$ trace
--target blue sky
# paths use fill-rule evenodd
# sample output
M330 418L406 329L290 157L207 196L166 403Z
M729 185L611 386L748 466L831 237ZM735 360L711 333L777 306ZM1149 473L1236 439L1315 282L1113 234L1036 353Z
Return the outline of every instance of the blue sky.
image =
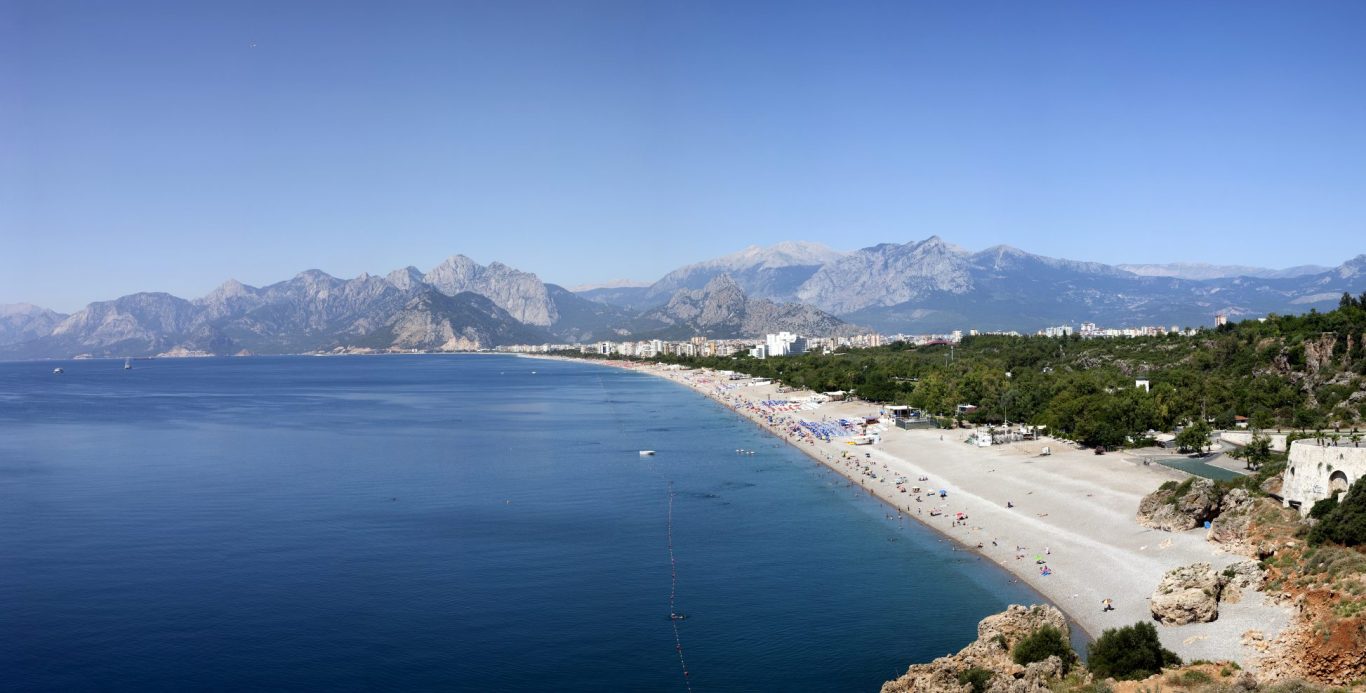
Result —
M780 240L816 240L841 249L939 236L974 250L1003 242L1046 255L1113 263L1183 261L1264 265L1335 264L1366 250L1366 7L1358 2L780 2L80 2L0 0L0 303L27 301L63 310L143 289L197 297L230 276L259 286L314 267L345 277L413 264L425 270L453 253L508 263L564 285L623 277L653 279L681 264Z

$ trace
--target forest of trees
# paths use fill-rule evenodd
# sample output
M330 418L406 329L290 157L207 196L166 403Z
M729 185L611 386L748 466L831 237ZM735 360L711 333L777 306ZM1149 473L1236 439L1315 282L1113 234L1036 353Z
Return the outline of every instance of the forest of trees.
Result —
M1217 428L1232 428L1236 416L1249 417L1252 428L1353 429L1366 415L1366 397L1361 394L1366 378L1366 297L1344 295L1336 311L1244 321L1188 335L1116 339L985 336L965 337L959 345L914 346L902 342L883 347L758 360L746 356L709 358L667 357L658 360L743 372L818 391L848 390L869 401L908 404L937 416L955 417L958 404L976 405L975 413L961 417L971 423L1021 422L1042 425L1089 445L1117 446L1144 437L1149 430L1166 431L1204 419ZM1136 378L1150 381L1148 391L1135 385Z

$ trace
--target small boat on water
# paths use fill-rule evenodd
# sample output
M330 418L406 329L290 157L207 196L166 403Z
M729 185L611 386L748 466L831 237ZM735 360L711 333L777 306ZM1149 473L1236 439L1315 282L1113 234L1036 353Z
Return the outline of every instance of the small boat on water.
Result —
M59 367L53 369L53 374L62 374L64 373L64 369Z
M643 457L650 456L654 456L657 452L653 450L641 450L638 454Z
M127 370L132 369L131 363L131 359L130 358L126 358L123 367L124 370Z

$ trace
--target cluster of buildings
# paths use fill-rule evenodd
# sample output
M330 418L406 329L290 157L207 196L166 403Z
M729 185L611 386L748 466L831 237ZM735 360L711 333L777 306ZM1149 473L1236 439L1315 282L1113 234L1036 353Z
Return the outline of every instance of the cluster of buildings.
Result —
M664 355L695 357L724 357L744 353L757 358L798 355L809 352L829 353L839 348L866 348L879 346L890 342L881 335L873 333L842 337L807 337L787 332L766 335L762 342L752 339L713 339L702 336L695 336L685 341L655 340L623 341L604 341L587 344L556 344L501 346L500 351L516 353L548 353L560 351L577 351L584 354L649 358Z
M650 358L665 355L693 357L724 357L742 353L761 359L814 352L829 353L840 348L869 348L899 342L920 346L936 344L958 344L966 334L961 330L938 334L901 334L885 335L870 333L841 337L808 337L786 332L766 335L762 342L752 339L713 339L703 336L695 336L685 341L649 340L615 342L603 341L590 344L549 344L502 347L500 351L519 353L546 353L560 351L578 351L585 354ZM1050 326L1036 332L1041 337L1068 337L1076 334L1083 338L1109 338L1162 336L1172 334L1194 335L1198 330L1193 328L1184 330L1177 326L1149 326L1118 328L1102 327L1093 322L1082 322L1078 329L1071 325ZM1017 331L988 331L968 330L966 336L991 335L1022 336ZM1226 324L1226 315L1216 315L1216 325Z
M1170 334L1193 334L1197 332L1194 328L1185 330L1177 326L1148 326L1117 328L1109 327L1101 327L1093 322L1083 322L1077 330L1071 325L1051 326L1038 331L1034 334L1049 337L1065 337L1077 334L1084 338L1107 338L1164 336Z

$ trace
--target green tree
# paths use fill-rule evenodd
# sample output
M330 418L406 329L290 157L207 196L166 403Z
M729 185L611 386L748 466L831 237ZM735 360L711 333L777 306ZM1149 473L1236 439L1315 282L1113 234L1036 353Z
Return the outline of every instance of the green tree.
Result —
M1316 503L1310 513L1321 515L1320 519L1310 532L1309 540L1312 545L1330 542L1350 547L1366 546L1366 475L1355 482L1336 504L1329 503L1330 498Z
M1243 459L1247 469L1256 471L1272 458L1273 452L1271 448L1271 441L1269 437L1261 434L1254 434L1248 445L1237 452L1237 457Z
M1166 667L1180 665L1182 660L1174 653L1162 647L1156 629L1152 623L1140 621L1132 625L1114 629L1106 629L1088 649L1088 666L1095 675L1102 678L1111 677L1120 680L1138 680L1154 675Z
M1203 452L1208 443L1211 432L1209 425L1202 420L1197 421L1183 429L1177 435L1175 441L1179 449L1183 452Z
M1253 412L1249 422L1251 427L1255 431L1264 430L1274 425L1274 419L1268 410L1264 408L1260 408Z

